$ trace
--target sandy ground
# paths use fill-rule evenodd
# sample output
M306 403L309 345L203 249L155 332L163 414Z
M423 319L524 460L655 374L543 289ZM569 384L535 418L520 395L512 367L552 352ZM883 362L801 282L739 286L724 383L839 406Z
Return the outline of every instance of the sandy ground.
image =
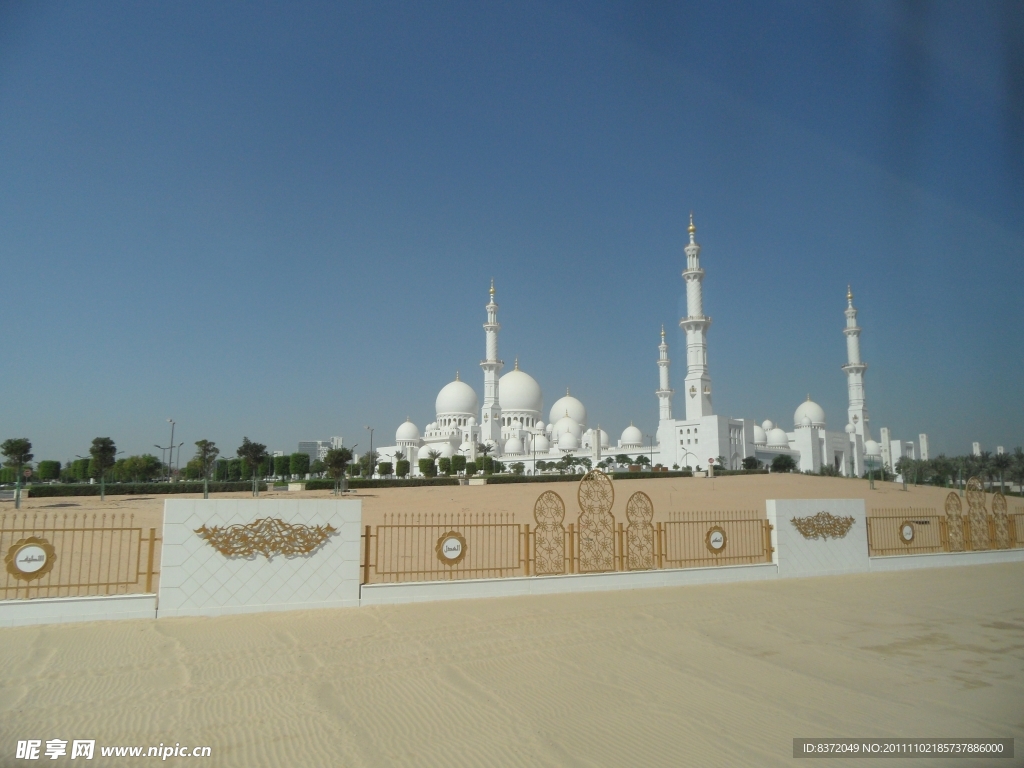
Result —
M1024 765L1024 563L892 573L578 595L561 595L208 618L179 618L0 629L0 766L27 764L13 759L17 739L96 739L99 745L208 744L213 756L200 764L227 766L791 766L794 736L984 736L1017 738L1017 760L956 760L955 765ZM117 765L131 761L98 757L90 765ZM931 763L878 760L872 766Z

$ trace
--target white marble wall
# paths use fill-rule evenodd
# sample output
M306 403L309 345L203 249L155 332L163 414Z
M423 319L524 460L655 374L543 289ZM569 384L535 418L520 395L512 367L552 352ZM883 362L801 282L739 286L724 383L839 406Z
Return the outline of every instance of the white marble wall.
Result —
M801 500L766 500L768 519L774 527L772 538L776 550L773 557L779 568L779 577L816 576L869 571L865 505L862 499L823 499ZM806 539L791 522L792 518L811 517L821 512L827 512L836 517L854 517L854 523L844 538L831 538Z
M359 605L361 502L356 500L240 499L214 500L176 500L165 500L163 538L158 609L158 616L207 615ZM226 526L249 523L265 517L277 518L289 524L330 525L338 530L320 548L309 555L288 557L278 555L270 559L258 554L252 558L226 557L194 531L202 526Z

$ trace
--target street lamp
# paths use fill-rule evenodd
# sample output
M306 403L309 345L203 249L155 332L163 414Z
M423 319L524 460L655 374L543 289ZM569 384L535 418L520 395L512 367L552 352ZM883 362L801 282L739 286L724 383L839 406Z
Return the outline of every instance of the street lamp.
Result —
M176 422L172 419L168 417L167 421L171 424L170 451L168 465L168 482L171 482L173 477L173 451L174 445L173 441Z
M653 436L649 435L645 435L648 438L650 450L650 468L653 472Z
M372 447L373 445L373 435L374 429L369 426L364 426L370 433L370 446L368 456L368 479L372 479L374 471L374 460Z
M100 466L101 480L101 501L105 501L105 468ZM87 457L76 455L76 457L84 460L92 457ZM124 451L118 451L113 455L120 455L124 453Z

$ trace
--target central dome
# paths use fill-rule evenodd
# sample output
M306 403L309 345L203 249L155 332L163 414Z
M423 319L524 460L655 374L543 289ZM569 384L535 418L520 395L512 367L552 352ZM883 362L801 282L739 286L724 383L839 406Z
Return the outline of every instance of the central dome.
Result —
M478 410L478 398L472 387L458 379L451 382L441 389L437 396L435 403L436 415L449 414L474 415Z
M517 368L500 377L499 382L499 399L502 410L512 412L535 412L539 418L543 407L543 398L541 388L532 376Z
M566 395L555 402L551 409L549 416L549 422L554 423L567 416L580 425L585 427L587 420L587 413L585 408L581 401L570 395L568 389Z
M826 426L825 421L825 413L821 406L811 400L809 394L807 400L798 407L794 414L794 425L798 427L802 426L805 417L809 418L811 423L814 427L823 428Z

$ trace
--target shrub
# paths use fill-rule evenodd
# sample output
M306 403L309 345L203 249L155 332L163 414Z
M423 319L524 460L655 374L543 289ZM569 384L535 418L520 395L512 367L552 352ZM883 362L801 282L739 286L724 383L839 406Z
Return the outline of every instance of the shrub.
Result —
M771 462L771 472L791 472L797 469L796 461L790 456L785 454L779 454L774 457Z
M307 453L297 452L290 455L289 460L289 470L292 475L297 475L301 478L310 472L310 458Z
M203 493L203 484L187 482L165 483L126 483L108 484L106 488L106 495L125 495ZM69 496L100 496L100 484L56 484L32 486L29 492L29 498ZM211 482L208 489L212 493L251 491L252 485L248 482ZM266 490L266 483L260 483L260 490Z
M467 476L471 476L475 475L478 471L478 466L476 462L471 461L466 463L465 467L465 471Z
M439 471L446 476L450 476L452 471L451 457L440 457L437 461Z
M467 463L466 457L462 454L451 457L451 469L453 473L457 473L465 471Z
M404 479L375 479L371 480L363 478L354 479L349 482L348 486L350 490L395 487L440 486L454 486L459 484L458 479L453 477L424 478L417 477ZM333 488L333 480L311 480L306 483L306 490L328 490Z
M437 473L437 467L434 461L428 458L418 459L418 464L421 474L427 477L435 477Z
M380 462L377 467L378 473L382 476L388 476L392 474L394 470L393 464L390 462Z
M59 478L61 469L61 465L59 461L44 460L39 462L38 467L38 472L40 480L55 480Z
M397 461L395 471L396 475L400 478L404 478L408 476L411 466L409 460L405 459L401 459Z

